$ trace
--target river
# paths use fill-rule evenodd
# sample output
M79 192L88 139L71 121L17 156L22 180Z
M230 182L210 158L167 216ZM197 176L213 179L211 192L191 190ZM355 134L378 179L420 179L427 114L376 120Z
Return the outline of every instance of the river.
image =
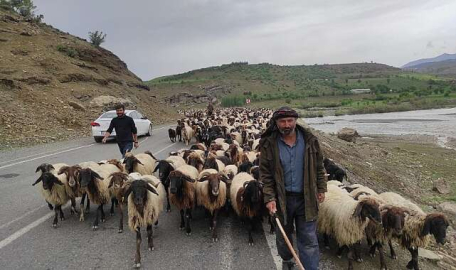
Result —
M304 120L311 126L316 129L329 133L335 133L343 127L348 127L356 129L361 136L378 135L427 135L434 136L440 146L455 149L454 147L448 146L448 142L456 140L456 108L438 109L401 112L355 115L333 116L329 116L317 118L305 118Z

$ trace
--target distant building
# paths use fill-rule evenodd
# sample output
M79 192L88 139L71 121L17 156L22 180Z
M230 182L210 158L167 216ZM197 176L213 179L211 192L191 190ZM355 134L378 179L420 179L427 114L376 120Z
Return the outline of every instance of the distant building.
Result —
M371 93L371 90L369 89L351 89L350 92L354 94L360 94Z

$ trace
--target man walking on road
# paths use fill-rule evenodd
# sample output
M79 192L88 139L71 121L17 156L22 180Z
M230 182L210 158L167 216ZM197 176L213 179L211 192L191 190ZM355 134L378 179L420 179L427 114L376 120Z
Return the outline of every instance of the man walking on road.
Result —
M138 149L137 130L135 124L132 118L126 115L125 114L125 109L124 105L120 104L115 107L117 116L111 120L110 126L106 132L102 142L105 143L107 139L115 128L116 134L116 138L121 154L124 159L126 152L130 152L133 148L133 146Z
M318 204L324 201L327 188L323 163L323 159L318 140L309 130L297 124L298 113L288 107L282 107L273 113L271 124L262 136L260 143L260 179L264 184L264 200L271 215L276 213L283 225L288 238L292 240L293 227L296 226L296 235L300 261L306 270L317 270L319 266L319 248L318 244L316 222L318 214ZM283 260L283 269L294 269L293 258L280 231L276 228L276 241L279 254Z

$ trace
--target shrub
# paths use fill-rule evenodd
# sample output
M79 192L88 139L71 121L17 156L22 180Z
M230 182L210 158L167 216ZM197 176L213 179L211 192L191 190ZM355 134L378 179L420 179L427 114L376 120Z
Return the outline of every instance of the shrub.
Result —
M90 43L97 47L98 47L104 42L107 35L100 31L100 33L98 30L94 32L89 32L89 37Z
M222 106L225 107L232 107L243 106L245 102L245 99L242 97L237 96L233 96L231 97L223 97L221 103Z
M288 104L292 103L291 102L291 99L288 98L284 101Z
M77 51L73 48L62 45L57 45L57 49L58 51L63 53L72 58L77 58L79 55Z

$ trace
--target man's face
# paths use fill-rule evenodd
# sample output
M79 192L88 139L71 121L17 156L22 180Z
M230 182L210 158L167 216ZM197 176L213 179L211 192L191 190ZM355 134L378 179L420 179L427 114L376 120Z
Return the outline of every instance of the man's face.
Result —
M116 113L118 117L122 117L124 114L124 109L122 108L118 109L116 109Z
M287 117L285 118L281 118L276 121L276 123L278 127L280 133L284 135L289 135L293 133L295 129L296 125L296 118L292 117Z

